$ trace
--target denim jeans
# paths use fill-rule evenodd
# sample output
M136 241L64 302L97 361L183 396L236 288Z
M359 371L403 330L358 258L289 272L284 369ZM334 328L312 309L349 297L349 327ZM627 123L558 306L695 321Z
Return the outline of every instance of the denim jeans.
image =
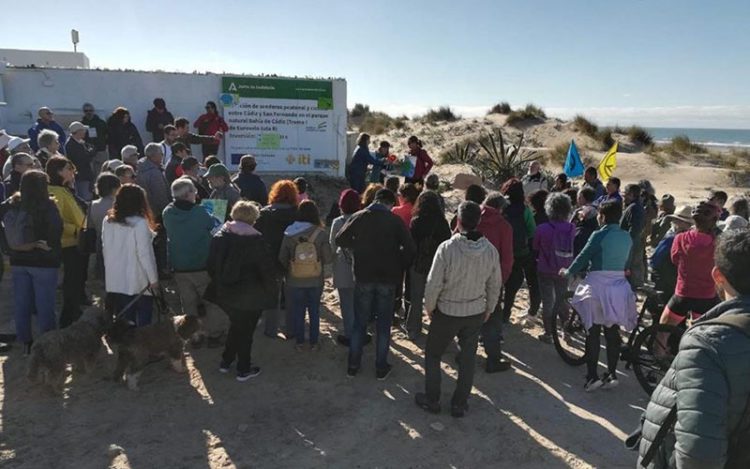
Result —
M153 297L145 295L143 295L124 313L123 317L132 322L138 327L150 325L152 321L153 305L154 307ZM136 295L128 295L117 293L108 293L109 299L115 309L117 316L133 300L138 296Z
M294 335L293 304L293 300L288 286L283 282L280 294L283 298L280 296L277 308L263 311L264 325L264 334L269 337L276 337L279 329L279 323L281 315L285 315L285 335L289 338Z
M409 299L406 322L406 329L410 335L421 333L423 322L423 306L425 290L427 278L427 274L422 274L417 272L412 268L409 276L410 280Z
M14 316L17 337L20 342L27 343L32 341L31 320L32 312L36 311L40 334L56 328L55 299L58 277L58 268L11 266L11 273L13 282L14 302Z
M454 338L458 337L460 351L457 356L458 366L458 379L451 403L454 407L465 405L472 390L475 366L475 360L480 330L483 324L484 314L465 317L452 317L435 310L432 320L425 349L425 392L427 399L431 402L436 403L440 401L441 389L441 357Z
M367 326L371 315L375 315L376 323L376 369L385 369L388 365L388 354L390 343L390 336L393 318L393 307L396 287L392 284L374 283L358 283L355 288L355 317L349 352L348 367L358 369L361 365L361 361Z
M305 313L309 312L309 340L311 344L317 344L319 339L320 319L320 303L323 287L289 287L293 303L293 317L294 325L293 330L297 344L303 344L305 341Z
M543 322L545 333L550 335L554 333L555 329L554 325L557 317L559 317L563 320L567 319L568 312L565 298L568 283L566 279L557 275L541 274L538 276L540 292L542 299Z
M338 293L343 322L344 331L344 335L347 339L351 339L354 325L355 311L355 288L337 288Z

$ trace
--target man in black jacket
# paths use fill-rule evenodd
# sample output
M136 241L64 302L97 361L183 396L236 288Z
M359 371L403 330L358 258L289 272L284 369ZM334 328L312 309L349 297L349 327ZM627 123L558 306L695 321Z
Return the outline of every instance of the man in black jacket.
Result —
M175 121L175 127L177 131L177 136L176 141L184 143L192 155L191 145L195 144L196 145L211 144L215 143L214 136L200 135L189 132L189 127L190 123L188 119L181 117Z
M148 111L146 122L146 130L152 133L152 142L161 142L164 138L164 127L171 124L174 124L174 117L166 108L165 100L161 98L156 98L153 102L154 108Z
M84 114L80 122L84 125L88 127L88 131L86 135L86 143L94 147L96 153L93 162L93 169L95 178L99 174L102 164L108 160L107 141L108 131L108 127L105 121L96 114L94 106L90 103L85 103L82 109Z
M354 325L350 345L347 376L355 377L360 367L367 325L372 314L376 317L377 342L376 349L376 375L379 380L385 380L390 373L392 367L387 361L393 315L393 307L396 285L400 283L403 269L409 267L416 251L414 243L402 220L390 211L396 203L395 195L390 190L382 189L377 192L373 204L352 216L347 222L336 237L336 243L339 247L352 249L354 262L355 292L356 303Z
M66 156L72 161L76 168L75 182L76 186L76 194L85 201L90 201L92 198L92 194L94 175L92 164L96 151L93 146L89 145L85 139L88 127L79 122L75 121L69 125L69 129L70 136L65 144Z

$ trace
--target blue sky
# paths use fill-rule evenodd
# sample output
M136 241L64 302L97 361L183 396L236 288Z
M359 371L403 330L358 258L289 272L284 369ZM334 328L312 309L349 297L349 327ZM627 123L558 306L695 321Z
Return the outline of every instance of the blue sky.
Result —
M346 77L350 107L357 101L391 113L417 114L432 106L450 105L465 115L481 115L492 104L503 99L517 106L531 101L564 118L579 111L604 124L639 122L643 125L750 128L750 0L705 1L695 0L562 1L558 0L494 1L337 1L211 1L181 0L169 3L151 0L55 2L18 2L3 14L0 47L60 50L70 50L69 30L76 27L82 36L79 49L88 55L93 67L149 69Z

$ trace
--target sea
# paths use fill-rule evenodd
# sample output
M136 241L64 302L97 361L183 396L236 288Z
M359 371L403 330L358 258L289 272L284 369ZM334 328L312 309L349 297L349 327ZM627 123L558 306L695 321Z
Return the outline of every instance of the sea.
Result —
M750 129L714 129L692 128L665 128L652 127L646 128L653 137L656 143L669 143L673 137L680 135L684 135L688 136L691 142L701 144L708 147L729 148L750 148Z

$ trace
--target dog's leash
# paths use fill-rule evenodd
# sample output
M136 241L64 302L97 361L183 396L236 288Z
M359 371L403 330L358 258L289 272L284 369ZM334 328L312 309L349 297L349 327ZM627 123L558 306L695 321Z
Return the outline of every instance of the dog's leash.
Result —
M139 294L134 297L120 312L116 314L114 319L115 321L119 319L131 308L135 305L138 301L146 292L151 290L150 286L146 286L145 288L141 290Z

